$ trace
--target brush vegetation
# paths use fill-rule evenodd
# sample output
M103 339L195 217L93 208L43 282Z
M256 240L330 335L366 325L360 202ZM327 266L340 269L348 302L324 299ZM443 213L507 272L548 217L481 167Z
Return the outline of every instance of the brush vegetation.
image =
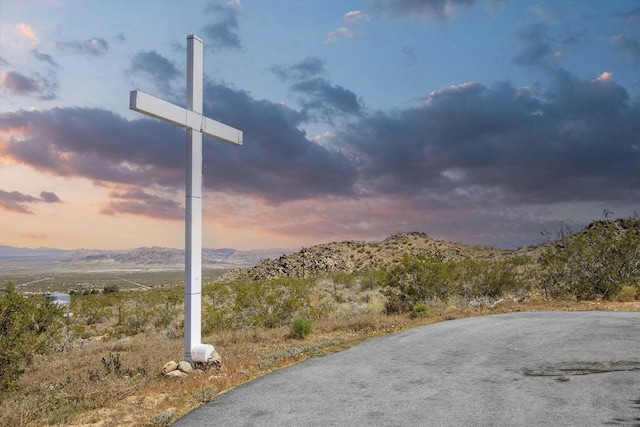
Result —
M415 232L398 235L384 241L368 243L343 242L341 253L336 252L340 244L322 245L233 274L203 286L203 343L213 343L223 358L223 366L175 380L160 375L160 369L167 361L181 357L183 341L183 287L124 292L115 288L72 296L71 318L39 296L24 297L9 283L0 297L0 425L144 425L163 426L227 390L273 370L321 354L346 348L367 338L441 320L509 311L595 309L640 310L640 222L636 216L612 221L600 221L577 233L564 229L546 243L526 250L504 251L435 242Z

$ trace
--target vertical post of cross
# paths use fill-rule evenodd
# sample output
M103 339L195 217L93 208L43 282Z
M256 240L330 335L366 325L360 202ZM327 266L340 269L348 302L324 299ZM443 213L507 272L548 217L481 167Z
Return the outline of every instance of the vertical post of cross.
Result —
M185 360L192 361L191 354L193 348L201 343L201 298L202 285L201 281L202 267L201 263L202 251L202 135L199 130L187 129L186 143L187 153L186 179L185 246L185 331L184 354ZM203 110L203 42L193 34L187 37L187 89L186 93L187 101L186 109L201 114Z
M203 41L195 35L189 35L187 39L187 75L186 108L182 108L140 91L130 91L130 109L187 129L186 146L187 154L185 208L185 328L184 359L190 362L207 362L214 352L214 346L201 344L202 292L202 180L203 151L202 146L203 134L234 145L242 145L243 139L242 131L203 116L203 91L204 87L203 56Z

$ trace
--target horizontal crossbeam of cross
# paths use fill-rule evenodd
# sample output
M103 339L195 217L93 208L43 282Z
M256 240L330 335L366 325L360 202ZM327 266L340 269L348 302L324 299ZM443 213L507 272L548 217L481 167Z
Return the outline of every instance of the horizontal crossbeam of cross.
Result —
M130 91L130 109L161 120L181 127L187 129L191 129L224 142L236 145L242 145L243 141L243 132L239 130L204 116L199 113L185 109L153 96L139 90Z

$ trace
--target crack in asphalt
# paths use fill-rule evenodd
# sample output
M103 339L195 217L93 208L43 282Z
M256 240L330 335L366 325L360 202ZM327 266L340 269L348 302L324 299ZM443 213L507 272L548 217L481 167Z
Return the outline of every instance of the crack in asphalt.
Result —
M619 371L635 371L640 370L640 361L627 361L601 362L570 362L560 363L556 365L549 365L533 369L524 369L522 373L526 376L555 376L564 377L574 375L586 375Z

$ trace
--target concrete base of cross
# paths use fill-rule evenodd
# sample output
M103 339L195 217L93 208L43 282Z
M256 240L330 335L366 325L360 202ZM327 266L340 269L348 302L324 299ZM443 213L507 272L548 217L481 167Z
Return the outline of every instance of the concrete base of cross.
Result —
M202 344L198 344L191 349L191 355L185 355L185 359L192 362L201 363L206 363L210 362L214 354L215 350L214 345Z

